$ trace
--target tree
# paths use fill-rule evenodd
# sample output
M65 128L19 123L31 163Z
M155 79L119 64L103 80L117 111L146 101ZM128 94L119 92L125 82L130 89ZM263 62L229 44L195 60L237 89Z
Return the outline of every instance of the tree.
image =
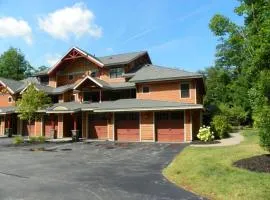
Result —
M20 80L25 78L33 74L34 70L34 69L25 58L25 57L22 52L18 49L11 47L9 49L0 56L0 77L11 78L11 79Z
M22 98L18 100L16 104L17 108L17 112L19 113L19 118L23 120L27 120L28 124L29 125L30 125L32 121L39 117L39 113L37 111L41 109L43 109L47 107L51 104L51 100L48 96L47 94L42 91L37 91L37 90L34 85L35 84L30 84L24 93L22 94Z
M206 95L208 104L213 104L215 105L221 101L230 108L235 107L234 112L239 113L248 113L247 123L252 118L259 129L260 135L260 145L270 151L270 122L269 118L270 104L270 72L269 68L270 64L270 0L239 0L240 5L234 9L236 14L243 17L244 21L244 25L238 25L225 16L217 14L211 19L209 26L214 35L218 37L220 43L216 47L216 60L214 69L219 68L225 71L229 78L226 84L222 83L220 91L214 87L209 87ZM211 98L213 93L220 92L223 90L222 99L218 98ZM215 82L219 76L217 75L211 77L208 73L209 79L207 83ZM208 72L213 72L212 71L208 69Z
M38 66L37 72L41 72L46 70L50 68L48 67L43 65L39 67Z

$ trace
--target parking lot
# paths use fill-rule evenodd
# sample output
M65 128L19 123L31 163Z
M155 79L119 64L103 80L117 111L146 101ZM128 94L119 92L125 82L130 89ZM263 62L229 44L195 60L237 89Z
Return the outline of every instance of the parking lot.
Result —
M161 171L186 144L162 144L140 143L123 143L101 142L52 144L32 145L13 147L9 138L6 139L0 138L0 199L3 200L19 199L24 200L72 199L111 200L134 199L199 199L199 197L176 186L169 182L162 176Z

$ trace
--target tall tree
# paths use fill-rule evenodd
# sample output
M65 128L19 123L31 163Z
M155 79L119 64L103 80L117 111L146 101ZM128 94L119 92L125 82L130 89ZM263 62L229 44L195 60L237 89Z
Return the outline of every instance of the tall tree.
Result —
M225 103L230 106L236 106L239 110L243 109L248 112L260 129L260 133L261 145L268 150L270 150L270 122L269 118L270 106L270 81L269 77L270 73L270 50L270 0L239 0L239 6L235 8L235 13L244 18L244 25L238 25L226 17L219 14L216 14L211 20L209 26L211 30L219 39L219 46L217 44L215 69L218 67L226 71L229 76L229 81L226 85L226 89L220 88L219 93L222 89L226 94L221 94L226 97L222 103ZM217 98L208 98L208 103L215 104L219 103ZM210 87L207 88L210 90L206 96L214 96L210 94L216 91ZM206 81L208 82L215 81L216 77L207 76L211 79Z
M0 77L11 78L11 79L20 80L25 78L33 74L34 70L34 69L25 58L25 57L22 52L18 49L11 47L8 50L3 53L0 57Z

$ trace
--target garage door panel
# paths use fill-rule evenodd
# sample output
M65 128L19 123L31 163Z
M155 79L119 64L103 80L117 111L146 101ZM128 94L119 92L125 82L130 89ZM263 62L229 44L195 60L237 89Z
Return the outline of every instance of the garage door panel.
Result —
M165 113L160 113L156 114L156 137L157 141L164 142L183 142L184 140L184 122L182 113L178 112L163 112ZM178 119L174 119L176 115Z
M105 115L90 115L89 120L89 137L93 139L107 139L108 135L108 130L107 123L108 125Z
M119 141L139 141L139 133L140 135L139 126L139 120L137 116L136 117L137 113L132 113L132 117L130 113L125 113L124 117L123 114L119 115L116 115L116 139ZM135 114L135 118L134 116Z

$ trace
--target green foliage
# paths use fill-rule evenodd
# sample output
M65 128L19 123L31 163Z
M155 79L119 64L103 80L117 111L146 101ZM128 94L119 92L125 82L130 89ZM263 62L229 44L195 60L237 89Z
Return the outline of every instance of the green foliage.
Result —
M51 104L51 101L47 94L42 91L37 91L37 90L33 84L30 84L26 90L22 95L22 98L18 100L16 104L17 106L17 111L19 114L19 118L23 120L27 120L29 123L36 118L39 117L39 113L36 112L40 109L43 109L47 107Z
M34 73L35 70L34 69L25 58L21 51L19 49L13 48L12 47L10 48L0 56L0 77L10 78L11 79L20 80L25 78L29 76Z
M33 137L29 137L29 142L32 143L45 143L46 139L46 137L42 136L37 136L39 137L34 136Z
M265 111L266 108L270 107L270 72L269 68L270 64L270 1L262 0L241 0L235 10L236 14L243 17L244 21L243 25L238 25L225 16L217 14L210 20L209 27L213 33L219 40L216 50L216 59L215 66L207 69L205 73L207 78L206 83L207 89L205 99L205 105L208 111L207 116L209 122L214 115L222 115L225 122L222 127L222 116L214 117L212 124L221 132L222 128L227 127L227 122L234 125L251 123L253 119L256 125L260 128L261 144L262 146L269 141L268 117ZM220 109L209 109L209 107L215 107Z
M213 132L211 132L209 125L208 127L202 126L204 127L200 127L199 132L197 135L198 138L202 141L206 142L214 140L214 136Z
M212 123L211 121L211 126L212 126L214 131L217 135L220 138L224 138L228 137L230 130L231 132L231 127L229 123L229 121L227 117L223 115L215 115L213 118Z
M247 117L247 113L243 108L239 106L235 106L229 107L229 106L225 104L221 104L217 107L219 107L220 115L221 115L225 116L228 120L229 124L233 125L237 125L237 126L241 124L245 121Z
M24 142L24 138L21 136L15 136L13 139L13 144L17 145L23 143Z

